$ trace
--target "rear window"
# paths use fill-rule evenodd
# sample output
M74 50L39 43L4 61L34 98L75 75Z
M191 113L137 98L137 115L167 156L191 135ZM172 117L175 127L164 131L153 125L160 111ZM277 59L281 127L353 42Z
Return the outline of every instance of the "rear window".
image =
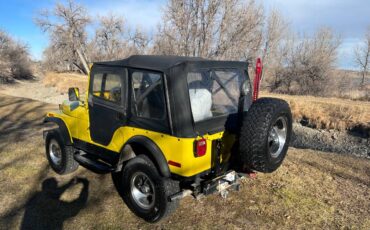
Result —
M207 69L203 70L198 70L193 72L189 72L187 76L190 100L194 123L215 117L229 115L227 114L237 113L241 86L243 82L243 74L237 69L219 69L221 70L213 69Z

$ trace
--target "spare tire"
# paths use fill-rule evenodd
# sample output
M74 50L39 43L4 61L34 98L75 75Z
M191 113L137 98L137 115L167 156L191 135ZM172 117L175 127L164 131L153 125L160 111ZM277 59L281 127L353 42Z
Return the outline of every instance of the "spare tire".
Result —
M290 108L287 102L283 100L274 98L262 98L254 102L247 113L244 115L240 132L239 143L239 157L244 166L251 170L255 170L261 172L270 173L276 170L280 166L286 155L290 140L292 131L292 117Z

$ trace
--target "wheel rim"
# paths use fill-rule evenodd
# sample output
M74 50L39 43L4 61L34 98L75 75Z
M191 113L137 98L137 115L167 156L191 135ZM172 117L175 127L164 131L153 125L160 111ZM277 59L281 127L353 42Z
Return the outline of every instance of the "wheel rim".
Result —
M285 117L279 117L275 122L273 126L271 127L268 138L268 142L269 150L271 157L276 158L281 154L283 149L286 142L287 134L287 121Z
M153 207L155 202L155 192L154 185L152 181L145 173L141 172L137 172L132 176L131 183L131 195L138 206L144 209L149 209Z
M54 139L53 138L50 142L49 147L49 154L52 162L56 165L60 165L61 164L62 156L62 152L59 143Z

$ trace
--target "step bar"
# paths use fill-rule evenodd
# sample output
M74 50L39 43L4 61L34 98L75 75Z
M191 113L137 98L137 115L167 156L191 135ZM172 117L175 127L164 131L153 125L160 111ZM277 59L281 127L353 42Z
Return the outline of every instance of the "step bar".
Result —
M102 161L94 156L91 155L86 153L77 152L74 156L74 159L82 166L96 173L101 174L111 173L111 172L115 171L115 167L111 165L108 163Z

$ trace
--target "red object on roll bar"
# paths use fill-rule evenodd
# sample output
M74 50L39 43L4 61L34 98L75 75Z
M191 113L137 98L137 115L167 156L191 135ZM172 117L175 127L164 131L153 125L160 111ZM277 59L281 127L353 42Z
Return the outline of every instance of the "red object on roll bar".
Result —
M262 70L263 68L261 58L257 58L256 63L255 74L254 83L253 100L254 101L256 101L258 98L260 84L262 76Z

